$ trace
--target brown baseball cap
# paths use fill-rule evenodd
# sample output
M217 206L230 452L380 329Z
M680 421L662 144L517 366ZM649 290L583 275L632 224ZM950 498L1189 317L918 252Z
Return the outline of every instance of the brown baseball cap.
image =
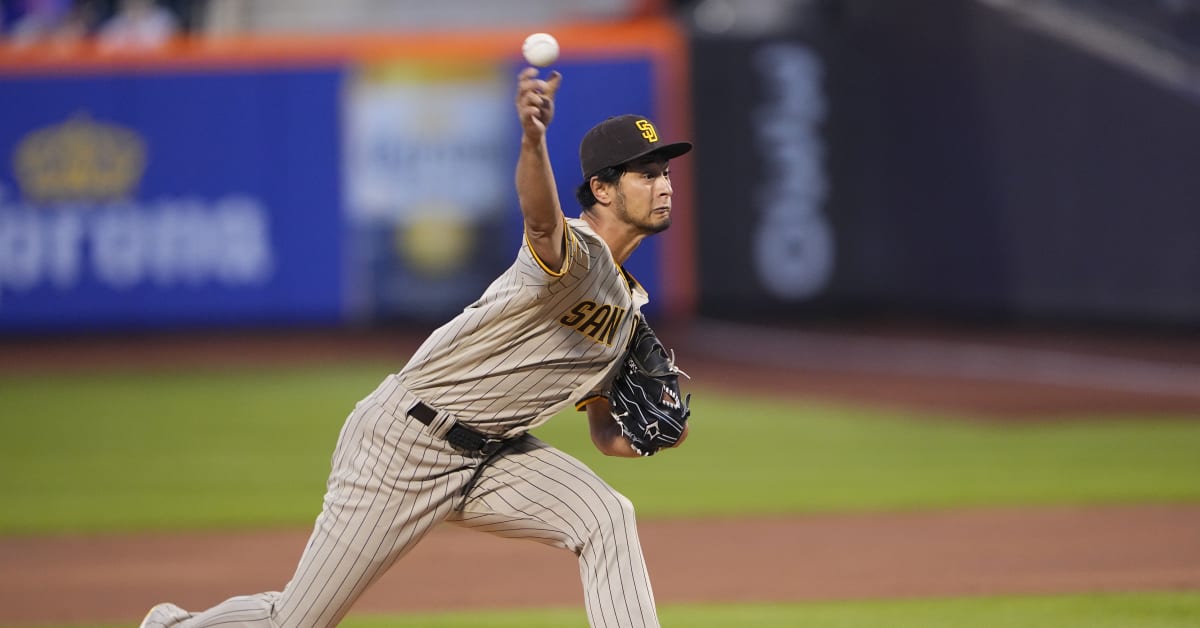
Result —
M588 179L604 168L620 165L656 152L669 160L687 153L693 148L690 142L665 143L661 139L655 126L647 117L629 114L609 118L592 127L583 138L579 148L581 167L584 178Z

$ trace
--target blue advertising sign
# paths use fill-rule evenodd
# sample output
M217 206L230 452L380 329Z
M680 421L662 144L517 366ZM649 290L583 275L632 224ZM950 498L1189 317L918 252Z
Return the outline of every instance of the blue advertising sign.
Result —
M212 73L190 72L0 78L0 154L8 158L0 172L0 331L157 327L339 320L342 313L339 112L341 69L259 70Z
M0 154L8 156L0 170L0 332L166 328L447 318L468 305L513 261L522 242L522 220L513 180L521 130L511 101L518 67L488 58L451 63L400 56L301 69L172 69L0 77ZM574 188L581 183L577 145L590 126L610 116L633 112L655 118L655 62L636 56L571 62L558 67L565 75L548 141L565 213L579 215ZM660 296L662 244L649 237L626 266L654 296ZM646 310L652 314L662 306L653 300Z
M351 244L347 252L347 308L356 319L445 319L472 303L515 258L522 243L523 223L513 179L522 131L512 102L518 67L487 60L440 62L399 58L360 64L347 78L344 107L344 192ZM610 116L631 113L653 116L653 64L644 59L598 59L555 66L566 76L557 95L556 113L547 138L563 211L571 218L580 215L574 188L582 182L578 154L579 141L591 126ZM652 298L647 313L659 309L659 238L647 238L626 267L649 291ZM605 88L618 83L622 89Z

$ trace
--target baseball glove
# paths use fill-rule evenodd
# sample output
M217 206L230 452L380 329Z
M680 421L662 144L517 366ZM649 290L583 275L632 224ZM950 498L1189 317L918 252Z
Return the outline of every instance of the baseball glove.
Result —
M675 365L673 352L669 353L643 318L639 318L624 359L612 383L609 398L612 416L620 425L623 434L641 456L650 456L662 448L675 446L682 436L690 413L689 405L691 394L681 398L678 375L688 376Z

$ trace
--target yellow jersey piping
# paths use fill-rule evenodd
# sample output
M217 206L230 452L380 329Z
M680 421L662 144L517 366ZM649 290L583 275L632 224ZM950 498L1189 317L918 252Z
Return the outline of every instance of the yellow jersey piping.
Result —
M524 240L537 264L549 275L553 277L562 277L568 272L571 258L574 252L573 248L575 236L564 216L563 221L564 235L563 233L564 253L564 260L561 270L555 271L551 269L541 260L536 251L531 245L527 231L524 234Z

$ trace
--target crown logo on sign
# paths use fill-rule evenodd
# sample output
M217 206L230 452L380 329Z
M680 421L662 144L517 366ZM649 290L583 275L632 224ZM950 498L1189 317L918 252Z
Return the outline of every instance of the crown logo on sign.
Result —
M94 122L85 112L73 116L65 122L33 131L20 141L14 153L14 172L24 196L32 201L108 200L128 197L141 179L145 166L146 149L143 140L133 131L116 125Z

